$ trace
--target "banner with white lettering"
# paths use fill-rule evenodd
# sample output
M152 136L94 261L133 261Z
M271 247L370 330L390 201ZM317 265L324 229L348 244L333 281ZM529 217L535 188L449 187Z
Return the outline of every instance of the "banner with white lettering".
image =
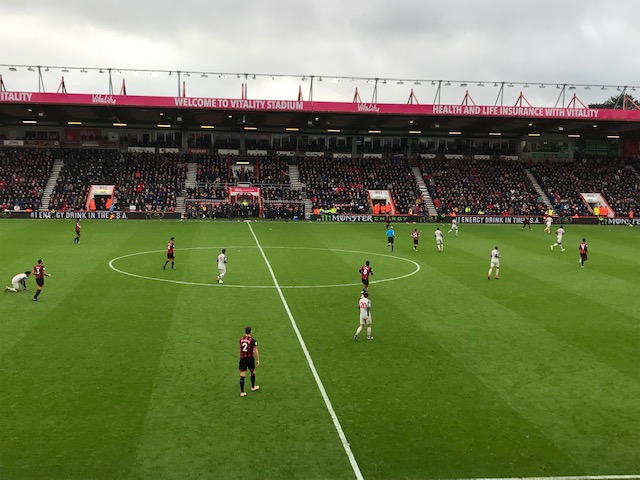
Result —
M155 147L128 147L128 152L131 153L155 153Z
M604 225L640 225L640 218L637 218L604 218L600 220L600 223Z
M85 140L90 141L94 141L102 139L102 129L98 128L64 128L64 137L65 141L72 142L79 142Z
M205 148L188 148L187 152L188 154L199 155L208 155L209 153L209 149Z
M379 200L382 199L390 199L390 194L389 190L368 190L370 198Z
M496 224L500 225L509 224L516 224L521 225L527 217L531 224L540 224L544 223L544 216L510 216L488 215L458 215L454 217L447 215L442 220L447 223L456 218L459 224ZM598 218L592 217L554 217L554 223L569 224L567 223L580 224L599 224Z
M354 223L385 222L387 221L386 215L356 214L336 214L328 213L326 214L314 214L309 216L309 221L331 222ZM391 222L405 223L408 219L408 215L391 215ZM428 221L428 217L421 215L413 215L413 221L415 222L422 223Z
M102 220L141 220L172 219L177 220L181 218L181 214L174 212L157 212L153 211L145 212L116 211L112 212L102 211L38 211L34 212L20 211L0 211L0 218L11 219L79 219Z
M513 106L437 105L365 103L274 100L186 97L163 97L124 95L40 93L32 92L4 92L0 93L0 103L11 104L48 104L161 108L261 111L294 111L340 113L362 113L366 114L444 116L494 117L566 119L640 121L640 110L551 107Z

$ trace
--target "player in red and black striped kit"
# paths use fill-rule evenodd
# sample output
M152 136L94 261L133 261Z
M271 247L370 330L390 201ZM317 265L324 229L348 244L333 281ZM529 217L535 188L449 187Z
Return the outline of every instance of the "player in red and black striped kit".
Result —
M79 244L81 232L80 218L76 222L75 226L76 238L74 239L74 243L77 244Z
M414 251L417 251L418 246L419 242L420 233L417 229L413 229L415 230L411 233L413 241L413 247Z
M579 246L580 260L581 268L584 268L584 264L588 259L588 246L585 237L584 239L583 237L582 242Z
M359 270L360 275L361 273L361 279L363 286L363 292L366 292L368 290L369 282L369 276L374 274L373 273L372 269L370 266L370 262L366 261L364 266L362 266Z
M245 335L240 340L240 359L239 363L240 379L240 396L242 397L246 396L246 392L244 391L245 379L247 368L250 372L251 384L252 384L251 391L257 391L260 387L255 384L255 370L259 365L259 354L257 342L252 336L252 331L251 327L245 327Z
M50 277L51 275L46 272L43 263L42 259L39 259L37 265L33 269L32 274L35 276L37 285L37 290L34 297L33 296L33 301L38 301L38 297L43 289L44 283L44 276Z
M167 264L171 261L171 269L174 270L175 252L175 250L174 237L171 237L169 243L168 241L167 250L167 259L164 264L163 269L166 269Z

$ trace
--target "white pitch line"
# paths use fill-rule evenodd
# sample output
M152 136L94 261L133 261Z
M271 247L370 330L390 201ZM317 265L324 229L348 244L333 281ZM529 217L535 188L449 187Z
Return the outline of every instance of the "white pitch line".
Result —
M275 289L276 287L272 285L236 285L227 283L222 285L213 283L192 282L181 280L174 280L143 275L138 274L119 269L114 264L119 260L136 256L165 252L165 250L152 250L148 251L137 252L116 257L112 259L108 262L108 266L114 271L118 273L140 279L185 285L189 285L222 288L244 288L267 289ZM325 251L349 253L386 257L407 262L412 264L416 267L412 272L399 276L386 278L375 280L371 280L370 284L389 282L404 279L416 274L420 271L420 265L413 260L402 257L378 253L356 251L352 250L334 249L307 247L293 247L276 246L264 248L271 249L314 250ZM360 286L360 283L348 283L343 284L294 285L279 285L283 289L310 289L344 287ZM180 251L189 250L204 250L220 248L221 247L188 247L179 249ZM225 248L229 249L259 248L255 246L234 246Z
M597 475L575 476L558 476L536 477L508 477L486 478L478 477L480 478L471 478L447 479L448 480L640 480L640 474L638 475Z
M249 228L258 248L261 253L270 273L278 293L292 325L314 378L320 391L322 397L341 441L357 480L364 479L339 420L321 380L315 366L307 347L278 282L270 263L250 223L246 223Z

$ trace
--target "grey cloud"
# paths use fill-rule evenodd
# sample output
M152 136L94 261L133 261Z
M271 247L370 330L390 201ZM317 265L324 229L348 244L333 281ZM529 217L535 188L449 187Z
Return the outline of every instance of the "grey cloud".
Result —
M634 1L577 0L528 2L509 0L464 1L403 0L329 0L215 1L211 2L193 1L114 0L107 3L74 0L54 2L40 0L16 3L0 21L0 40L5 45L14 43L16 22L20 28L20 48L6 49L3 63L22 63L218 71L338 76L504 80L542 82L635 84L640 59L635 47L640 41L640 31L633 27L640 5Z

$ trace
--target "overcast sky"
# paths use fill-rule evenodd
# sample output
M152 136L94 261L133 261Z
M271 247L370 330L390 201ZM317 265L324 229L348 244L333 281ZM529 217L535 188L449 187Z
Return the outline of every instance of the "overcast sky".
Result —
M1 64L112 68L116 94L124 77L129 95L178 95L176 74L116 72L120 69L172 70L259 75L248 83L249 99L295 99L300 85L305 99L309 97L309 81L302 82L302 76L324 77L322 82L314 82L314 100L351 101L357 86L363 101L371 101L374 85L345 78L336 83L336 76L406 80L401 86L394 80L378 86L378 103L406 103L412 87L420 103L433 103L436 90L428 81L414 84L415 80L450 80L452 85L442 89L442 103L460 104L467 88L458 85L463 80L474 81L468 88L477 104L495 104L498 91L493 82L542 82L551 85L546 88L517 86L505 89L504 105L514 104L521 90L532 105L553 105L558 98L557 84L640 85L640 30L637 26L640 10L639 0L540 0L534 1L512 0L407 0L311 0L216 1L112 0L105 3L87 0L6 1L0 19ZM55 91L63 74L69 93L106 93L108 89L106 74L51 69L43 74L46 91ZM241 83L234 74L223 78L193 74L185 78L187 96L240 97ZM0 70L8 91L38 91L37 75L22 67L13 72L5 65ZM567 93L566 102L575 92L584 103L605 99L617 93L615 88L586 90L580 87ZM288 75L272 80L259 74ZM477 81L483 81L486 87L477 87Z

